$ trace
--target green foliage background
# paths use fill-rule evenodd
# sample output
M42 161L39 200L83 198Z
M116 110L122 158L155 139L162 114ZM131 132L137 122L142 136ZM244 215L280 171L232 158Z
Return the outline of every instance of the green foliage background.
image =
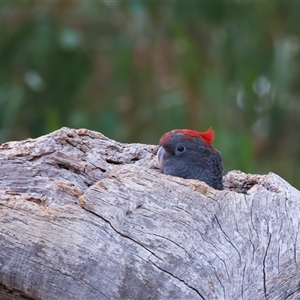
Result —
M37 1L19 2L9 1L0 3L0 142L40 136L63 126L79 128L83 127L99 131L111 138L124 142L157 143L163 133L175 128L190 128L203 131L212 126L216 134L214 145L221 151L224 160L225 172L234 169L255 173L275 172L300 189L300 3L285 1L246 2L242 1L106 1Z

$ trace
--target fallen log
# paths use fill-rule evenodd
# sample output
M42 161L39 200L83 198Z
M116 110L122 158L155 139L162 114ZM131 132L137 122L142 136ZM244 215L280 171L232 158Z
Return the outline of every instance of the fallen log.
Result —
M138 144L124 144L111 140L97 132L64 128L36 139L5 143L0 146L0 299L216 299L300 299L300 244L299 237L300 193L276 174L258 175L247 174L237 171L229 172L224 178L224 191L218 191L197 180L187 180L161 174L157 168L156 154L158 146Z

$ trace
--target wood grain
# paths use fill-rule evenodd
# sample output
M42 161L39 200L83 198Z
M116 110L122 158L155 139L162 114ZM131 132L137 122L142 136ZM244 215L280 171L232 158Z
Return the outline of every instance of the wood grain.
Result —
M200 181L182 179L161 174L157 168L156 156L157 146L137 144L121 144L93 131L63 128L48 135L32 140L4 143L0 148L0 299L210 299L300 299L300 244L299 239L300 193L276 174L259 175L245 174L239 171L229 172L224 179L225 191L216 191Z

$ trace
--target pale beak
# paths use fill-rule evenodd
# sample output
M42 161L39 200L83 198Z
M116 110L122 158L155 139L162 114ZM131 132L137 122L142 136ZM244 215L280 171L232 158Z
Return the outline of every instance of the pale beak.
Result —
M166 151L165 150L162 146L160 146L158 152L157 151L157 155L159 167L161 169L165 168L164 167L164 156L166 155Z

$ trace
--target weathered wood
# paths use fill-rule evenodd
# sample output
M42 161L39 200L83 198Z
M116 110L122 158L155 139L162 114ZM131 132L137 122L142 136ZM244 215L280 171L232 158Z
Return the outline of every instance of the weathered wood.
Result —
M34 140L4 143L0 148L0 299L290 299L300 299L300 244L299 239L300 193L276 174L252 175L236 171L228 173L224 179L225 191L218 191L197 180L186 180L161 174L157 169L156 154L157 146L117 143L96 132L63 128L53 133Z

